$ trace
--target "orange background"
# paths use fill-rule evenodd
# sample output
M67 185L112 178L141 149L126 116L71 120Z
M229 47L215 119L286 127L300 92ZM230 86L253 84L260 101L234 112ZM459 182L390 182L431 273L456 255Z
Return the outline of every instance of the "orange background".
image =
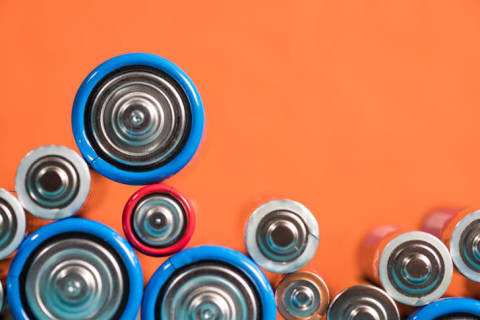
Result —
M197 204L198 225L190 245L219 244L242 250L244 226L253 204L263 197L288 197L302 202L314 212L320 226L320 244L314 263L331 288L340 289L359 281L355 251L361 238L369 228L382 223L396 224L410 229L418 226L424 213L433 206L445 204L478 205L480 173L479 165L480 73L480 2L473 0L431 1L242 1L237 3L226 1L24 1L2 0L0 4L0 58L2 69L0 80L0 186L13 191L15 169L28 150L45 144L61 144L76 149L70 125L70 112L75 93L83 79L96 65L113 56L128 52L151 52L172 60L187 72L197 85L204 102L206 113L206 132L199 152L186 168L166 182L180 190ZM122 206L137 187L117 184L94 174L94 182L84 216L106 223L121 232ZM147 280L163 260L140 255ZM462 294L464 285L457 276L449 294Z

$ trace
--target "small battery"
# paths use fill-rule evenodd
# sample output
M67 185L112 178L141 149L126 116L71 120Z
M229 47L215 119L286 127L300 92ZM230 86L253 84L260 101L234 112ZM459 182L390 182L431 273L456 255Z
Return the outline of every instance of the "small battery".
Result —
M327 314L327 320L400 320L400 315L397 306L391 297L384 291L374 286L368 285L357 285L346 289L338 294L333 300L329 307Z
M133 249L116 231L100 223L80 218L68 218L46 225L28 236L19 247L10 267L7 278L7 294L8 306L15 319L25 320L30 319L77 320L92 319L134 319L139 310L143 288L143 276L140 263Z
M10 193L4 189L0 189L0 260L5 259L11 255L17 248L25 237L26 229L26 219L24 210L18 200Z
M49 145L40 147L32 151L25 156L18 167L15 179L15 187L18 198L25 209L30 213L42 219L59 219L71 216L77 213L87 198L90 188L90 173L87 164L77 153L70 149L63 146L53 145Z
M187 199L178 191L172 187L162 184L156 184L142 187L130 197L125 206L123 213L123 229L127 239L137 249L146 254L153 256L165 256L173 254L184 248L192 237L195 227L195 215L193 207Z
M422 224L422 230L430 233L436 236L446 244L449 248L452 258L457 270L467 278L475 282L480 282L480 210L462 209L463 210L449 209L439 209L433 211L426 216Z
M171 257L159 267L148 283L144 293L141 311L143 320L212 319L239 320L274 320L276 315L275 300L273 291L265 275L249 258L238 252L228 248L213 246L201 246L181 251Z
M315 273L308 271L302 270L287 275L282 279L276 287L275 296L278 312L287 320L320 320L326 314L329 302L329 290L323 279Z
M72 125L74 136L80 151L92 168L108 178L125 184L142 185L156 183L172 175L184 167L194 155L200 143L203 132L204 120L203 106L198 92L192 81L178 66L163 58L152 54L140 53L130 53L111 58L98 66L88 75L79 88L74 101L72 113Z
M319 237L318 225L316 220L312 213L303 205L293 200L273 200L258 207L251 215L248 221L245 233L245 241L248 253L257 264L266 270L276 273L289 273L297 271L303 267L314 257L318 245Z
M447 248L439 239L428 233L419 231L403 232L398 228L391 226L379 226L370 232L362 242L359 256L361 269L365 277L377 284L382 285L386 292L395 300L409 306L423 306L443 296L449 285L452 278L453 266L451 258Z
M431 303L410 316L407 320L476 320L480 319L480 301L466 298L446 298Z

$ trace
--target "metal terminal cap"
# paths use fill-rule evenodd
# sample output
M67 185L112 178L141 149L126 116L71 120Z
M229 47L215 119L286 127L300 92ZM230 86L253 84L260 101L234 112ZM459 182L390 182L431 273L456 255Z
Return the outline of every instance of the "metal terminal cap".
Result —
M175 253L184 248L192 236L195 226L195 216L193 208L185 197L179 192L173 188L164 184L156 184L143 187L133 194L127 202L124 209L122 218L124 233L131 244L144 253L153 256L164 256Z
M400 320L400 315L397 307L394 301L386 292L376 287L368 285L358 285L349 288L343 291L336 296L330 305L327 315L327 320Z
M85 117L86 132L99 155L107 161L119 167L131 170L147 171L163 165L176 156L182 148L190 130L191 116L189 103L184 91L174 79L161 70L148 66L132 65L115 70L102 79L93 90L88 99Z
M26 230L26 219L24 211L18 200L6 190L0 188L0 260L6 258L16 250L25 236Z
M412 306L420 306L425 305L443 296L449 285L452 277L453 270L453 266L451 258L447 248L438 238L430 234L418 231L400 234L388 243L381 254L379 265L379 277L382 284L386 291L396 300L404 304Z
M218 262L200 262L188 266L177 271L164 286L157 302L158 319L168 320L185 319L212 320L253 320L260 319L261 309L255 288L247 277L234 267Z
M319 234L317 221L311 212L303 205L295 201L289 200L273 200L257 208L250 217L247 226L245 234L245 240L247 248L249 254L255 262L268 271L279 273L289 273L297 271L307 264L314 257L318 244Z
M34 215L44 219L59 219L74 215L78 211L85 201L88 195L90 187L90 175L88 167L86 163L77 153L70 149L62 146L52 145L39 147L27 154L18 167L15 180L15 188L20 201L24 208Z
M459 272L469 279L476 282L480 282L480 210L471 213L464 217L454 228L450 242L450 252L454 263Z
M148 246L157 247L167 247L175 244L182 235L185 229L186 221L186 215L180 203L170 195L166 194L153 194L141 199L133 213L133 228L138 238Z
M285 276L276 288L275 295L278 310L283 317L287 320L319 320L324 316L327 310L329 302L329 290L322 278L312 272L300 271Z
M60 320L77 319L111 319L116 315L124 302L125 296L128 289L128 284L125 279L124 270L121 260L114 251L110 250L97 240L82 236L69 235L68 237L55 238L39 248L29 259L30 262L24 272L25 297L32 315L38 319L56 319Z

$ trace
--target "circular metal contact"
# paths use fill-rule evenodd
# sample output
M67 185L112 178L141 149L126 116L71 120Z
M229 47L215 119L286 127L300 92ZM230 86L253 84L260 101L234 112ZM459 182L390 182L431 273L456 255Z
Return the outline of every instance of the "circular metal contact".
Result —
M31 256L29 265L25 273L25 297L31 313L36 319L110 319L114 317L127 295L128 285L124 278L124 268L119 257L96 239L91 239L70 235L66 238L52 241Z
M400 315L397 306L391 297L384 291L376 287L368 285L357 285L349 288L343 291L336 296L330 305L327 315L327 320L400 320Z
M123 227L127 238L136 248L145 253L154 256L163 256L175 253L182 249L192 237L195 224L195 217L192 206L189 203L178 191L166 185L160 184L143 187L130 198L125 207L123 215Z
M322 278L312 272L301 271L286 275L279 284L275 292L277 307L281 315L287 320L318 320L323 317L327 310L329 302L329 293L328 288Z
M240 253L230 249L216 246L202 246L181 251L163 263L151 278L145 290L141 311L143 320L174 320L178 319L217 320L268 320L275 319L276 313L275 302L272 289L267 279L261 270L249 259Z
M425 305L443 296L449 285L452 277L453 270L453 266L451 258L447 248L437 237L424 232L416 231L402 234L390 241L386 246L381 254L379 265L379 275L381 283L387 292L396 300L404 304L412 306L420 306Z
M38 217L45 219L58 219L67 217L76 213L84 203L88 195L90 187L90 175L88 167L86 163L75 151L62 146L51 145L40 147L30 152L26 156L21 162L17 170L15 184L15 188L21 203L29 212Z
M175 173L185 166L194 154L200 142L203 131L204 118L202 102L193 83L184 72L170 61L154 55L142 53L132 53L115 57L99 65L83 82L76 95L72 112L72 125L76 141L81 152L95 170L113 180L128 184L147 184L156 183Z
M407 320L476 320L480 319L480 301L466 298L446 298L433 302L419 310L410 316Z
M247 248L249 254L255 262L268 271L279 273L289 273L297 271L308 263L313 257L316 251L318 244L318 225L314 216L306 207L299 203L291 200L273 200L257 208L250 217L247 226L245 234L245 240Z
M454 228L450 242L450 252L454 263L459 272L469 279L476 282L480 282L480 211L475 211L464 217Z
M30 235L21 245L10 267L7 279L8 292L7 290L8 303L15 319L63 319L67 320L94 319L134 319L139 309L143 287L143 277L139 261L133 250L119 234L105 225L89 220L77 218L70 218L46 225Z
M98 153L106 160L117 166L132 170L138 170L143 171L163 165L179 153L190 130L191 115L187 97L177 82L165 73L157 69L144 66L128 66L114 71L99 82L89 97L85 117L87 133Z
M164 320L189 319L208 320L214 319L221 320L253 320L260 319L261 312L258 299L254 288L250 281L238 270L230 266L216 262L200 262L186 267L176 272L164 286L157 302L157 318Z
M6 258L14 252L20 244L25 235L26 229L26 219L24 211L17 199L11 194L5 190L0 188L0 260Z

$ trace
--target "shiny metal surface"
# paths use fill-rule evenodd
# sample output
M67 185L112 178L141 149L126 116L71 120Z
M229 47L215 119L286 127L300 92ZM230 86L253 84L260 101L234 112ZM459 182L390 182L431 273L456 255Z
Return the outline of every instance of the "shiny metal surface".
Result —
M87 164L79 155L72 150L62 146L58 146L50 145L37 148L29 153L22 161L17 170L15 186L19 199L22 204L29 212L38 217L46 219L58 219L70 216L76 213L86 199L90 188L90 175Z
M385 292L377 287L366 285L359 285L348 288L337 295L330 305L327 315L327 320L400 320L400 315L397 306L390 296Z
M205 320L256 320L261 319L261 310L256 292L249 280L238 270L230 266L215 262L201 262L186 267L177 271L165 285L157 303L157 319L168 320L188 319Z
M117 312L120 307L128 286L124 281L121 262L105 247L95 240L72 235L66 238L52 241L34 253L25 275L24 290L28 308L34 317L41 319L74 320L79 319L111 319Z
M455 227L450 242L450 252L454 263L459 272L471 280L476 282L480 282L480 211L475 211L464 217Z
M89 98L86 123L87 133L93 137L93 141L97 151L109 161L115 164L141 170L160 166L177 154L182 147L184 139L188 136L190 121L190 113L188 100L180 86L171 77L156 69L143 66L132 66L120 69L107 76L104 81L99 83Z
M171 196L167 194L152 194L142 198L134 209L133 216L133 229L136 235L141 241L150 246L157 247L167 247L177 242L184 232L186 223L186 218L184 210L179 202Z
M275 295L278 310L283 317L287 320L320 320L326 312L329 302L329 292L327 287L322 278L315 274L310 272L300 271L285 276L276 288Z
M0 189L0 259L4 259L13 253L20 244L24 237L26 232L26 220L24 211L17 199L7 191L3 189Z
M381 255L379 265L379 275L381 283L387 292L396 300L402 303L413 306L419 306L424 305L443 296L450 283L452 277L453 267L449 252L443 243L439 239L432 235L424 232L409 232L400 235L390 241L384 249Z
M313 215L306 207L299 203L291 200L273 200L257 208L250 217L247 226L245 234L245 240L248 252L255 262L268 271L280 273L290 273L298 270L308 263L314 255L318 244L318 225Z

